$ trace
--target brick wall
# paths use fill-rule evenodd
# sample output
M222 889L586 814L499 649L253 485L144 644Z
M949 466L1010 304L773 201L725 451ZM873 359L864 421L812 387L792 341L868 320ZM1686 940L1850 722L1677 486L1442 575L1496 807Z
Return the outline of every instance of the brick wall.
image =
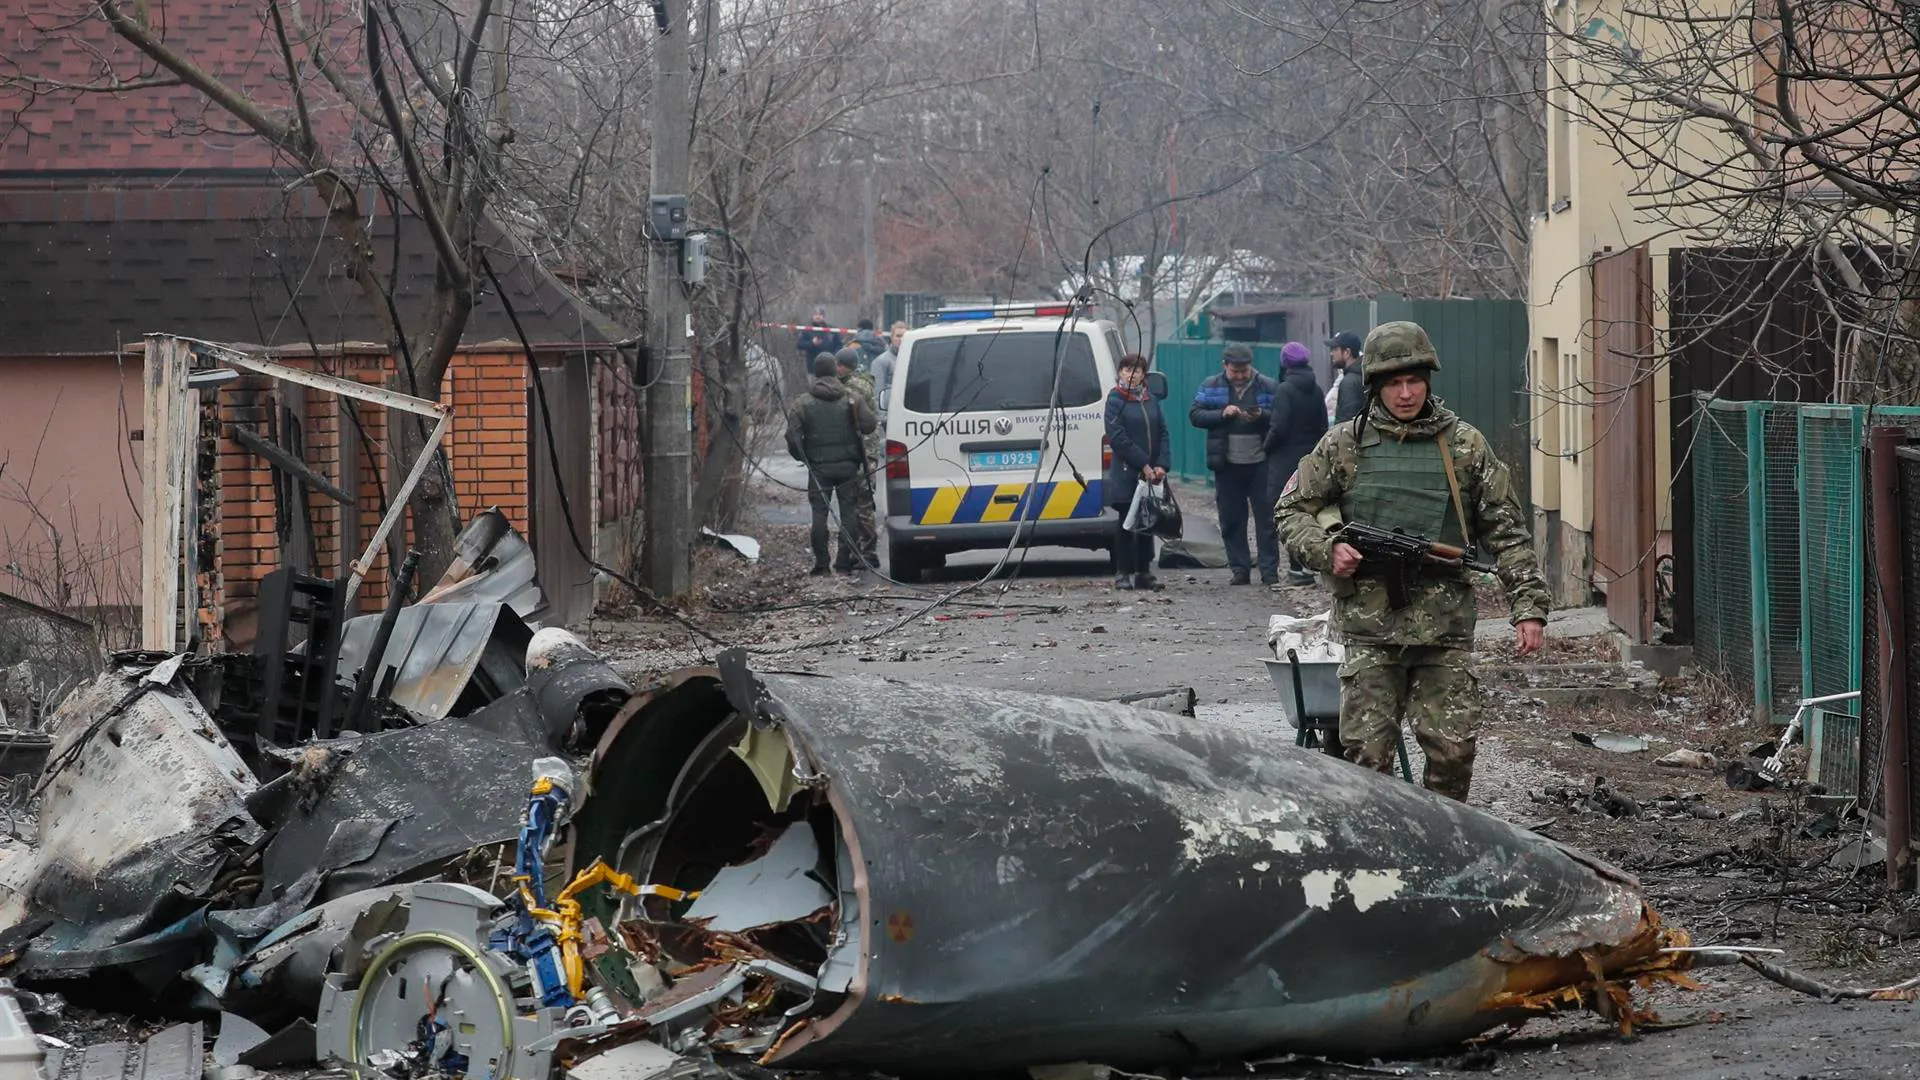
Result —
M455 409L455 419L449 434L456 497L463 520L491 506L498 506L516 528L527 534L529 505L528 368L523 354L482 353L458 357L445 382L442 401Z
M596 392L597 433L596 462L597 486L600 500L598 518L603 524L612 525L621 522L639 507L641 483L639 432L639 398L633 386L630 372L623 367L619 359L597 362L592 370Z
M527 533L529 510L526 364L517 353L472 353L453 359L440 398L455 411L447 441L456 505L462 521L490 506L498 506L517 529ZM282 407L304 395L299 422L307 464L357 497L353 513L318 491L307 496L316 573L342 577L377 529L383 510L381 492L391 497L410 464L387 461L389 414L383 406L356 401L359 429L344 421L338 396L305 388L291 396L282 382L277 403ZM265 436L276 400L273 379L250 375L222 389L220 455L222 601L233 647L243 649L251 643L259 580L281 564L283 544L270 465L231 439L232 425L244 422ZM385 385L395 366L382 357L349 357L320 364L326 372L371 385ZM378 610L386 598L387 561L384 552L377 557L356 602L360 612ZM352 541L343 552L343 533Z

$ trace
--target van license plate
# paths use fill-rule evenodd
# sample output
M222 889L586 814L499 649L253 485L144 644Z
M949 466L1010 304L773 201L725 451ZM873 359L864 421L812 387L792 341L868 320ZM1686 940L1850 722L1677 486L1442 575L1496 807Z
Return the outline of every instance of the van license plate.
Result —
M1025 450L977 452L970 454L969 470L977 472L1001 471L1036 468L1041 462L1041 451L1037 449Z

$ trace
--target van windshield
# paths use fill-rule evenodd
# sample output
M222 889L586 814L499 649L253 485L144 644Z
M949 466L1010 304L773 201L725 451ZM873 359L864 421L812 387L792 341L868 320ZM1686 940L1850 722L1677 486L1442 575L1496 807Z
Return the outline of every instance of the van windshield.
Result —
M1050 331L975 333L916 341L909 356L903 401L906 410L929 414L1006 410L1044 410L1052 404L1057 349L1060 364L1058 404L1063 408L1090 405L1101 399L1102 388L1087 335L1078 333L1057 334Z

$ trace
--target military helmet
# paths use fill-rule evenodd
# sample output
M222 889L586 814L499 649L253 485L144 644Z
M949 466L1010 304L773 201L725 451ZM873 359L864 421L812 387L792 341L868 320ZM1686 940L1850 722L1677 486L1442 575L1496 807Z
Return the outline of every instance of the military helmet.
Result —
M1435 348L1428 334L1419 324L1409 321L1395 321L1379 325L1368 334L1363 347L1364 370L1369 382L1378 377L1416 370L1438 371L1440 366Z

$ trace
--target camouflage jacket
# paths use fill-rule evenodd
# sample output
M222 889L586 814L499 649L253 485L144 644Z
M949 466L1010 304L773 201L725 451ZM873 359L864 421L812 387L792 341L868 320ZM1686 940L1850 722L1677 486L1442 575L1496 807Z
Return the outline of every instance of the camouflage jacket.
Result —
M847 392L860 399L866 415L878 417L875 382L872 375L864 371L852 371L842 380ZM880 453L881 431L877 430L864 434L863 441L866 446L868 469L882 468L883 460Z
M1480 431L1458 419L1435 398L1426 414L1411 422L1398 421L1378 402L1372 403L1363 432L1357 419L1335 425L1301 461L1276 506L1275 518L1280 537L1290 553L1314 570L1330 575L1332 546L1327 521L1336 520L1343 498L1354 486L1362 446L1378 439L1426 440L1448 438L1473 544L1494 561L1509 601L1512 622L1546 618L1550 596L1532 547L1531 523L1513 491L1511 475ZM1406 608L1391 610L1384 581L1363 574L1352 580L1334 579L1334 628L1348 643L1440 645L1471 648L1477 609L1470 581L1460 575L1427 577L1416 584Z

